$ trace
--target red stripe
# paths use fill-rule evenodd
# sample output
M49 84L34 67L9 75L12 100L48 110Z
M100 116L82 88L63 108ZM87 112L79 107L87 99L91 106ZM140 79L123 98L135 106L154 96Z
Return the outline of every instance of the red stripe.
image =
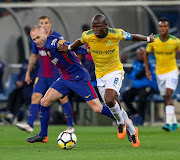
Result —
M67 54L63 53L62 54L66 61L72 65L74 63L71 61L70 60L66 55Z
M88 85L90 88L93 94L94 98L98 98L97 97L96 93L93 87L90 82L91 81L88 81Z

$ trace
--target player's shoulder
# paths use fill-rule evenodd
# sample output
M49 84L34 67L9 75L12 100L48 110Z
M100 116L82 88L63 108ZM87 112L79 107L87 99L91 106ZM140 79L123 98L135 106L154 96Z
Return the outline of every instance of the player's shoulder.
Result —
M56 44L59 40L59 37L58 37L54 35L51 35L47 37L47 42L46 40L45 48L52 48L52 46L56 46Z
M118 33L122 33L123 31L123 29L117 28L108 28L108 33L117 34Z
M60 39L64 39L62 35L58 32L56 31L52 31L52 32L51 36L52 35L59 37Z
M173 40L180 40L178 38L170 34L169 33L169 38Z
M83 34L85 36L89 36L94 35L94 31L91 29L87 31L84 31Z
M154 38L155 39L159 39L160 38L160 34L156 34Z

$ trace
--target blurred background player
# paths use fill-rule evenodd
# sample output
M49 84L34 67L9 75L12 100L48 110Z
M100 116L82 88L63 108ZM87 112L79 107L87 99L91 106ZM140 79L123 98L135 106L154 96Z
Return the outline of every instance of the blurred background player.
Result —
M164 99L165 103L166 123L163 127L164 130L168 131L173 130L171 131L176 131L178 127L178 125L175 113L174 105L172 97L172 95L175 90L177 86L178 80L178 76L179 72L178 67L176 63L176 52L177 48L180 52L180 40L174 36L170 34L169 33L170 26L169 23L168 19L164 18L163 18L159 20L159 34L156 35L155 38L154 42L147 45L145 57L144 58L146 70L146 75L149 80L152 80L152 75L150 70L149 67L148 61L150 52L153 50L155 55L157 65L156 70L156 77L159 90Z
M36 78L35 85L33 92L31 104L29 111L27 124L23 124L19 123L18 122L17 127L28 132L33 132L33 125L36 118L37 113L39 112L40 102L41 99L47 90L51 85L54 82L59 78L60 73L58 68L53 65L47 56L46 51L42 48L37 47L37 46L33 41L32 43L31 56L30 56L28 68L26 74L25 81L30 85L31 81L30 75L32 68L39 58L39 62L40 66L39 68L38 77ZM67 130L70 132L74 132L74 128L71 103L69 101L67 96L62 99L60 99L61 104L62 104L65 117L67 120ZM63 39L62 35L59 33L51 30L51 26L52 26L50 19L48 16L42 16L40 17L39 18L39 26L42 26L45 30L48 35L54 35Z
M150 64L150 68L152 73L152 81L148 80L145 74L144 59L145 48L143 47L141 47L136 50L136 54L137 58L134 62L133 64L133 68L129 75L128 76L129 79L132 79L133 86L124 92L122 94L122 98L126 105L128 109L129 116L132 117L133 123L133 124L138 125L143 125L145 117L146 105L146 98L155 94L158 89L157 86L155 75L153 72L153 68L152 64ZM137 109L133 104L133 100L134 102L135 97L138 97L137 104Z
M76 40L75 42L68 46L64 45L59 47L63 51L67 52L72 49L79 46L83 45L84 43L88 43L95 66L95 70L97 81L97 85L101 96L104 101L110 109L117 121L118 127L117 135L119 139L123 139L126 134L126 125L127 123L127 128L132 138L132 143L134 147L140 147L140 142L138 138L138 128L134 127L129 119L127 114L124 110L120 105L119 97L119 91L121 87L122 81L124 78L124 73L123 66L119 58L119 41L122 40L146 41L152 42L154 38L153 34L148 37L140 35L135 34L131 34L121 29L113 29L107 27L107 21L104 15L100 14L93 17L92 22L92 30L90 30L83 32L81 39Z
M16 88L13 90L12 91L8 97L7 106L7 107L1 110L0 115L1 120L5 123L3 124L13 124L14 119L17 117L17 121L19 122L22 121L25 116L24 116L28 106L29 106L31 102L31 98L33 90L33 85L38 72L38 66L37 62L33 67L30 76L32 80L30 84L27 84L25 81L25 77L27 69L28 64L28 60L26 60L23 64L19 73L17 76L16 83Z

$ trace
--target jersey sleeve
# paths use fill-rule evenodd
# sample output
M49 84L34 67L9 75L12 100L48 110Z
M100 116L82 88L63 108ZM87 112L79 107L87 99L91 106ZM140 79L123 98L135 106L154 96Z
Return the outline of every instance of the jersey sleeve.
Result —
M31 53L34 54L38 54L39 53L38 50L37 45L32 41Z
M126 32L122 29L117 29L117 39L120 40L131 40L131 34L127 32Z
M153 47L153 43L148 43L146 47L146 52L150 53L152 51Z
M87 33L86 35L87 31L86 31L84 33L83 31L81 38L81 42L84 43L82 44L87 43Z

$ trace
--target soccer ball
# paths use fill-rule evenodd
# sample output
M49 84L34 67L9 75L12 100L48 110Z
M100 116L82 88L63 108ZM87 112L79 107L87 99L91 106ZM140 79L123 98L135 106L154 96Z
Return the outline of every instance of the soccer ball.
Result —
M75 146L77 142L77 138L75 134L73 133L71 133L67 131L64 131L60 133L57 139L58 145L63 149L67 149L65 150L72 149L74 146L75 148Z

